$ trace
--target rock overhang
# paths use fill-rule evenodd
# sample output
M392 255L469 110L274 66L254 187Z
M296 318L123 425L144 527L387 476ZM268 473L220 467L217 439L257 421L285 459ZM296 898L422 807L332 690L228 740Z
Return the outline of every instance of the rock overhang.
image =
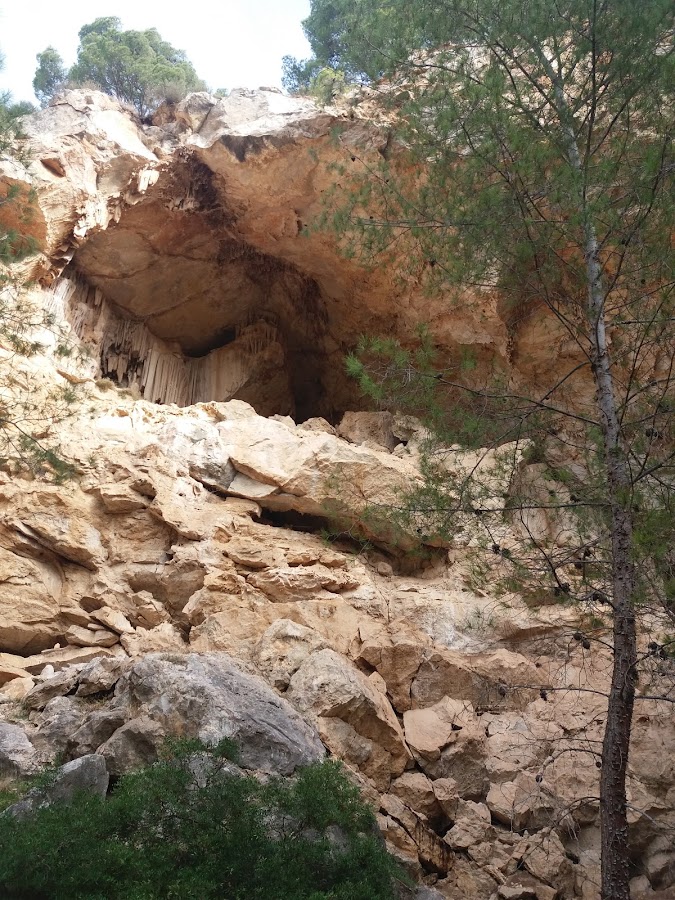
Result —
M226 99L196 93L174 107L159 110L153 124L142 125L108 96L86 91L67 92L49 109L28 120L44 260L33 274L59 296L60 306L99 362L98 373L154 402L184 405L202 401L244 399L264 415L292 415L298 422L318 415L336 423L345 410L368 408L357 386L346 375L343 360L362 334L390 336L409 343L421 318L428 322L443 366L462 359L468 349L481 371L505 365L507 340L491 296L483 309L468 305L448 311L446 297L427 295L420 275L344 258L337 235L309 227L326 211L325 196L340 185L340 166L356 157L376 159L387 143L387 133L354 111L321 110L309 101L265 89L233 91Z
M340 258L333 239L306 233L306 223L316 215L330 176L324 165L318 165L316 150L321 147L324 158L336 153L331 133L337 116L320 112L310 101L287 97L274 90L240 91L220 100L204 94L193 95L172 112L159 111L160 125L138 126L102 95L71 91L49 112L48 140L43 123L35 125L32 136L38 151L40 173L53 191L57 166L78 190L80 219L53 245L47 281L59 270L68 283L66 312L100 360L100 373L123 385L137 384L145 399L182 404L236 398L251 402L262 415L291 415L299 421L318 415L337 422L344 410L364 403L345 375L342 358L373 315L363 298L381 279ZM73 140L96 174L95 181L81 177L87 166L75 166L68 151Z

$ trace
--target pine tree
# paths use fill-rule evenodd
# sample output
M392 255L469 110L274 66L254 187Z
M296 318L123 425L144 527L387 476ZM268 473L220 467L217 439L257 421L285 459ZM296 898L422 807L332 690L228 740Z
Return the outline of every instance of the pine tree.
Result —
M53 47L49 46L42 52L37 54L38 66L33 81L33 89L36 96L42 106L46 106L52 98L65 84L67 80L67 71L60 55Z
M205 86L184 53L163 40L155 28L142 31L123 31L120 20L116 17L98 18L80 30L77 61L68 74L68 79L75 84L93 83L103 91L133 105L141 118L147 116L165 99L179 100L191 91L204 90Z
M361 0L353 4L315 0L306 26L317 57L361 77L382 78L372 87L395 114L389 159L376 163L353 155L341 171L341 186L351 182L351 199L335 194L334 225L351 235L351 250L369 260L408 259L407 275L446 295L448 304L473 304L478 312L489 293L499 293L503 320L514 342L523 323L539 316L549 330L555 369L541 374L542 385L515 384L506 365L482 382L469 357L437 364L428 337L417 354L390 341L366 341L348 365L375 398L405 397L427 413L442 440L497 447L502 480L487 476L483 467L450 477L437 441L424 458L425 485L407 498L405 514L425 534L450 537L469 522L483 537L483 550L508 560L519 583L536 581L544 592L610 613L613 667L601 757L600 806L603 900L629 900L629 861L626 772L639 671L655 654L666 660L673 646L667 637L638 651L639 615L645 607L671 623L675 617L675 559L672 554L675 502L675 295L673 155L674 11L671 0L569 0L552 6L549 0ZM532 526L533 509L573 523L562 551L538 538ZM524 453L540 464L550 486L517 484ZM504 547L494 536L506 521L517 524L523 543Z

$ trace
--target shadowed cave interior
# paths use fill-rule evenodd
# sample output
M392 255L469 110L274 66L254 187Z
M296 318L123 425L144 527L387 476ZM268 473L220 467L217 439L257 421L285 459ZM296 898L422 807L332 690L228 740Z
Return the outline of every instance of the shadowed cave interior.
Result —
M318 415L335 424L346 409L366 408L366 402L344 373L343 359L346 348L330 337L328 306L317 281L288 262L259 252L234 233L233 222L213 186L213 176L192 166L151 190L143 201L125 209L119 222L92 234L79 248L52 289L78 335L89 346L100 365L99 375L136 390L148 401L181 405L238 398L251 404L260 415L290 415L297 423Z

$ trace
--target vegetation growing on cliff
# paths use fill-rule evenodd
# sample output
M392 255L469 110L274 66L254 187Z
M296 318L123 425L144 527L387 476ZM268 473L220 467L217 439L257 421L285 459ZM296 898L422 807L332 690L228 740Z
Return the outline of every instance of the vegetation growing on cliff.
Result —
M561 370L539 370L540 384L513 385L504 366L483 382L460 361L439 363L428 340L417 353L384 340L365 341L349 369L379 401L408 399L426 412L438 440L430 440L424 464L425 486L408 498L406 513L423 534L452 536L464 527L481 534L482 550L511 568L512 584L536 581L544 595L582 602L593 616L610 618L613 665L604 742L598 756L602 845L602 895L605 900L628 900L630 879L626 789L626 773L638 678L654 657L668 658L667 639L652 640L646 652L638 651L638 616L645 609L663 624L674 618L672 545L675 501L675 263L671 238L675 227L672 84L675 76L674 9L670 0L570 0L554 6L547 0L358 0L315 0L305 25L318 64L334 66L371 85L372 92L394 116L388 147L398 147L377 161L351 153L340 173L341 186L351 185L350 201L336 192L333 225L352 236L351 251L365 261L405 259L405 276L445 295L449 304L485 304L495 293L502 298L500 313L516 356L518 335L536 318L544 323ZM479 467L458 477L446 446L453 442L498 447L498 474ZM523 538L515 544L502 540L504 522L513 525ZM527 460L540 466L539 478L527 481ZM550 535L541 534L536 515L551 522ZM588 635L577 637L591 648Z
M32 356L43 348L36 335L40 330L54 325L26 296L20 296L16 275L11 268L37 252L39 245L31 233L31 224L34 211L34 193L30 185L21 178L12 179L11 174L0 192L0 467L16 465L60 480L72 474L72 468L48 440L50 427L67 416L76 396L71 386L56 386L46 394L37 395L33 385L27 385L12 371L14 355ZM21 117L33 109L25 104L14 104L8 95L0 96L0 154L5 154L18 165L25 156L21 131ZM60 351L67 355L71 348L59 343Z
M175 746L155 765L122 777L106 801L81 794L69 805L56 804L39 809L30 819L0 818L0 889L6 900L114 900L176 898L263 900L393 900L398 871L377 833L374 817L336 763L328 762L307 767L294 779L270 779L266 784L237 773L217 750L207 751L197 742L183 742Z
M75 65L67 72L58 53L51 46L37 56L38 64L33 84L36 95L44 105L64 86L93 86L133 106L141 117L148 115L165 99L178 100L191 91L204 90L205 86L184 53L162 39L156 28L141 31L124 30L118 17L104 17L82 27L79 33L80 42Z

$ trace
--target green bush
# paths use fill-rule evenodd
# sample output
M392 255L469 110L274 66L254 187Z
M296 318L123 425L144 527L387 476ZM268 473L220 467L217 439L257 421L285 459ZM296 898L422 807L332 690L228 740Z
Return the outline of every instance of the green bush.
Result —
M373 813L362 803L357 789L348 782L337 763L327 762L306 767L295 779L272 779L264 785L252 777L238 777L220 757L190 745L178 745L155 765L122 777L106 801L82 793L69 806L55 804L41 809L29 820L19 821L7 816L0 818L0 896L8 900L156 900L160 898L189 898L230 900L391 900L400 873L386 852L375 827Z

